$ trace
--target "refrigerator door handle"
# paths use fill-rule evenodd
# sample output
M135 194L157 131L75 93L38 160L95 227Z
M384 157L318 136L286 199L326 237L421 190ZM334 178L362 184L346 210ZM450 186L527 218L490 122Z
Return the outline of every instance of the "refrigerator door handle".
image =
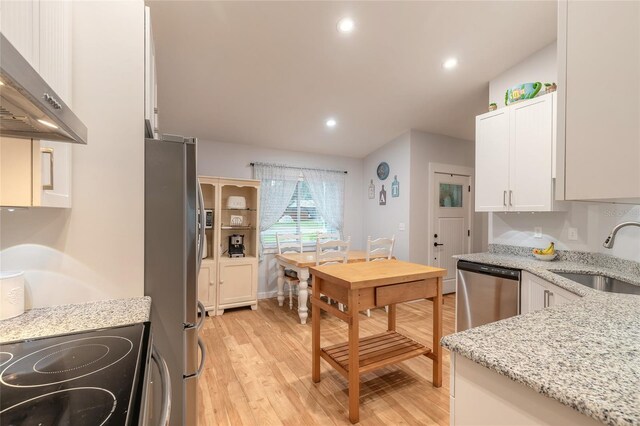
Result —
M196 377L200 377L204 369L205 361L207 355L206 348L204 344L204 343L200 337L198 337L198 345L200 349L201 353L201 361L197 371L195 375Z
M201 268L203 251L204 249L204 244L206 244L205 232L206 226L206 213L204 207L204 200L202 188L198 179L197 181L198 190L199 218L199 226L198 241L199 241L197 265L198 265L197 271L199 272Z
M201 303L203 302L198 301L197 304L200 311L201 316L196 325L197 330L201 329L204 323L204 321L206 317L206 311L205 306Z
M171 381L167 364L155 345L153 344L151 358L156 364L160 373L160 377L162 386L162 409L159 424L163 426L169 426L171 410L171 401L172 397L171 392Z

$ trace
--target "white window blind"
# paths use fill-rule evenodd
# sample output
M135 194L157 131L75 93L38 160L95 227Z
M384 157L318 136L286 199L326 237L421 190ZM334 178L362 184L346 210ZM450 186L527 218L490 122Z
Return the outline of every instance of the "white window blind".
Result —
M261 233L261 240L264 247L276 247L276 234L281 233L302 234L304 243L311 243L315 244L317 233L323 233L338 232L339 230L330 228L318 210L312 197L306 182L302 178L297 181L296 188L287 207L277 222L269 228Z

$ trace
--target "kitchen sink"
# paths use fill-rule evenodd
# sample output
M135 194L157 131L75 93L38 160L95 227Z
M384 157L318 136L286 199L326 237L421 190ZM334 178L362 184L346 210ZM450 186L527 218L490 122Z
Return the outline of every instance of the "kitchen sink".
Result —
M630 283L614 278L599 274L576 273L570 272L560 272L552 271L556 274L596 290L615 293L633 294L640 295L640 286L634 285Z

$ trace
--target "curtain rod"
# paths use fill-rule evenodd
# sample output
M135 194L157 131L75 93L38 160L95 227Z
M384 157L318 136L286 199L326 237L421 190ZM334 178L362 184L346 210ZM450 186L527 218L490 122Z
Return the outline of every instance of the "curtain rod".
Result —
M292 169L303 170L313 170L331 172L348 174L348 171L338 170L329 169L315 168L299 167L276 164L268 163L254 162L250 162L250 166L260 165L275 166L280 166Z

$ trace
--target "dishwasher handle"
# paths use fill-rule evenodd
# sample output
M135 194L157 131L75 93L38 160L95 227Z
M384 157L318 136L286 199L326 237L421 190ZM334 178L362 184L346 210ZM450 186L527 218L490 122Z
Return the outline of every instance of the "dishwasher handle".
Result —
M460 259L457 264L457 269L459 270L499 277L519 281L521 272L520 270L507 268L486 264L465 261Z

